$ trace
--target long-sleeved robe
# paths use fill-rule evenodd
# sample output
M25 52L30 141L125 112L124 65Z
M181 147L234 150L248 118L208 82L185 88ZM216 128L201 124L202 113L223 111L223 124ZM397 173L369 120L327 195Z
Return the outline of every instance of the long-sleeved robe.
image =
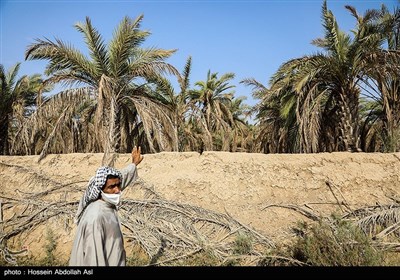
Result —
M71 253L69 264L71 266L126 266L126 255L124 247L124 243L117 210L115 206L103 200L99 199L88 205L84 211L78 225ZM122 175L121 186L121 190L125 189L129 184L137 178L137 170L135 164L129 164L127 167L121 170Z

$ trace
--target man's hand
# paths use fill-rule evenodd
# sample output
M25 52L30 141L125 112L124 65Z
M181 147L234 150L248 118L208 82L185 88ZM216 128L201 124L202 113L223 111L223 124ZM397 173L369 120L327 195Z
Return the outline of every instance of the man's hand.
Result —
M133 163L137 166L142 161L144 157L145 156L141 155L141 149L140 145L139 147L134 146L133 150L132 151L132 163Z

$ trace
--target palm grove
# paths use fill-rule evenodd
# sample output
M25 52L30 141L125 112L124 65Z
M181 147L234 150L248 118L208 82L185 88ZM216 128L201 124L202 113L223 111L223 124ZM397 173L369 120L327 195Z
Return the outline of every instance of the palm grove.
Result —
M315 39L312 43L321 49L318 53L285 61L272 76L268 87L250 77L242 80L259 103L252 107L243 103L243 98L234 96L234 86L230 83L235 73L220 74L207 71L205 80L189 84L192 59L188 57L184 68L180 71L165 61L177 51L140 47L151 33L140 29L143 14L134 19L125 16L116 29L108 45L87 16L85 22L75 24L76 30L82 34L90 55L86 56L70 44L60 40L38 39L26 49L25 59L47 61L45 73L48 78L44 79L38 74L18 78L19 63L7 70L0 64L1 101L0 108L0 148L3 155L40 155L39 160L49 153L104 153L103 164L113 165L116 154L129 152L135 142L147 153L166 151L197 151L202 150L277 153L309 153L343 151L392 152L400 150L400 12L397 7L392 12L383 4L380 9L368 10L361 16L352 6L344 6L355 19L355 27L350 35L340 30L335 17L324 0L322 7L322 22L324 37ZM54 95L46 95L57 82L68 88ZM172 86L171 77L177 78L178 90ZM250 125L248 118L255 115L255 123Z

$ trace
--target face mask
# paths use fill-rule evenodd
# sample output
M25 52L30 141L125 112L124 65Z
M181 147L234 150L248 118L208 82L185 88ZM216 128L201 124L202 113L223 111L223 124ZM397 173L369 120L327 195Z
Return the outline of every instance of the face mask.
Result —
M116 194L108 194L101 191L101 195L102 199L112 204L117 206L119 203L122 192L120 192Z

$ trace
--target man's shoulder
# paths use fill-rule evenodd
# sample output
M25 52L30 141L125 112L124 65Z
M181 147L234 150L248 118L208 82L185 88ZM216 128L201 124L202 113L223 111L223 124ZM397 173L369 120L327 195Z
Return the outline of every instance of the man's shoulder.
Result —
M98 208L102 206L101 199L97 199L97 200L90 203L87 207L87 209Z
M136 168L136 165L134 163L130 163L126 166L124 166L126 167L120 170L120 171L122 174L122 176L127 175L127 173L135 172Z
M103 208L105 208L105 203L101 200L99 199L91 203L86 207L84 215L82 218L86 223L92 223L101 219L104 214Z

